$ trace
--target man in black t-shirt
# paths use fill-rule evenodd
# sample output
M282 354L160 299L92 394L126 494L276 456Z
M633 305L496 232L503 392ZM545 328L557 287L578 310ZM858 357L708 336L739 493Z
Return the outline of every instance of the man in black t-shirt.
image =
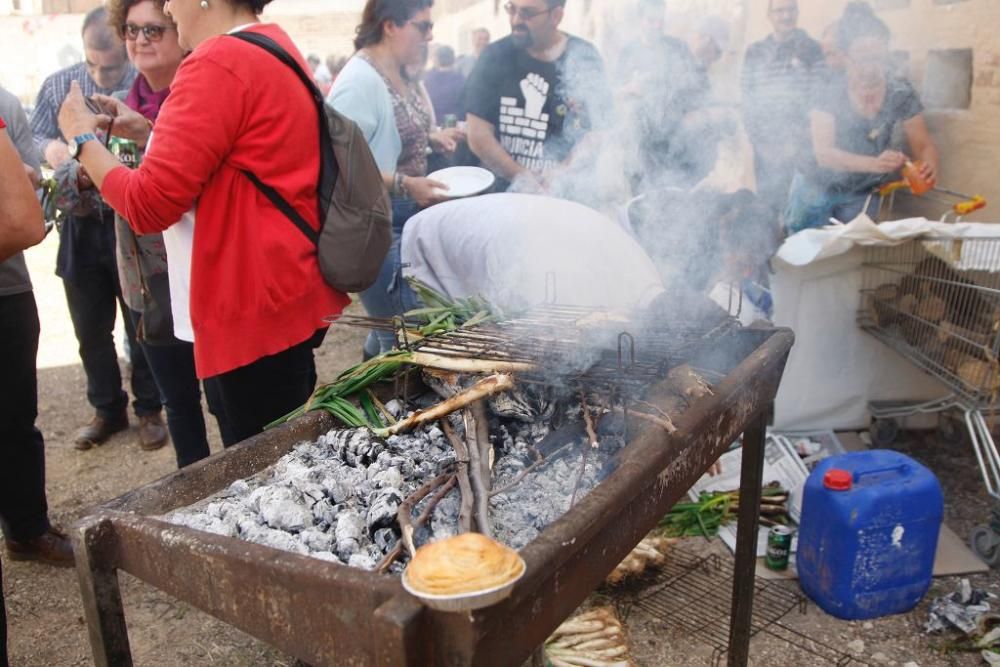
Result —
M754 162L758 193L776 212L781 210L787 201L791 182L797 165L809 153L810 143L808 113L808 101L816 79L824 73L825 62L821 46L798 27L799 8L797 0L769 0L768 13L775 33L749 46L746 53L742 75L744 126L754 149Z
M466 85L465 98L470 148L486 167L507 183L517 181L518 190L544 190L545 172L568 162L575 148L588 133L607 124L611 106L611 95L600 54L590 43L558 30L564 15L565 0L510 0L504 7L510 17L512 34L490 45L480 57Z

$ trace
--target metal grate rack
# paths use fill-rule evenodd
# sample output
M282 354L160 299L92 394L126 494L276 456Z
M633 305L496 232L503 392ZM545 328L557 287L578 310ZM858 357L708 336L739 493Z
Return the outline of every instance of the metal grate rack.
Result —
M858 316L859 326L945 385L953 393L938 400L920 404L883 406L876 404L869 407L874 419L887 421L914 414L956 410L962 413L987 491L995 499L1000 500L1000 454L983 413L996 412L1000 388L1000 238L943 238L923 237L895 246L867 247L862 273L861 305ZM885 430L885 438L879 435L883 430L872 426L877 446L890 445L894 429Z
M732 560L715 553L699 557L675 547L668 562L655 578L641 589L627 594L617 602L619 614L625 620L636 608L680 632L697 638L712 648L712 665L717 667L723 663L729 651L729 626L730 600L728 592L732 588L734 572ZM835 665L839 667L859 667L869 664L805 635L781 621L795 609L802 615L807 612L807 601L804 596L788 587L786 582L756 579L751 636L767 635L790 645L786 664Z

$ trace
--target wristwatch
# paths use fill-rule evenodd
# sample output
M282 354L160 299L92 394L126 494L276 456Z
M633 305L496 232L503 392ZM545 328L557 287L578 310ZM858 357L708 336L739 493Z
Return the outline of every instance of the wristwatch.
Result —
M88 141L97 140L97 136L93 133L84 133L86 134L79 135L70 140L67 145L70 155L73 159L77 159L81 151L84 144Z

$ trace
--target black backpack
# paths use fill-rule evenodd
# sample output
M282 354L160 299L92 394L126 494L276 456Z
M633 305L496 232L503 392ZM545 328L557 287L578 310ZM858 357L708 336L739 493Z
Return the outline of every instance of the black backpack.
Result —
M320 143L321 161L318 188L320 232L313 230L303 217L273 188L265 184L250 170L242 171L266 197L280 211L316 245L321 274L329 285L343 292L359 292L371 286L377 278L392 241L391 204L381 174L365 138L355 123L326 104L320 91L311 78L291 55L272 39L259 33L243 31L231 35L269 52L294 71L313 96L320 118Z

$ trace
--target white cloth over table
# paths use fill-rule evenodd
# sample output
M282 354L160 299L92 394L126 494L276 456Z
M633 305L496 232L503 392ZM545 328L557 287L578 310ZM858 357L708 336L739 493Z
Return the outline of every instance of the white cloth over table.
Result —
M876 339L860 330L856 322L862 284L863 245L897 245L924 235L953 238L1000 237L1000 225L980 223L944 224L918 218L875 224L865 215L847 224L802 231L788 238L779 250L773 263L776 272L772 279L775 325L793 328L796 338L776 400L774 428L781 430L852 429L868 427L869 417L867 407L870 401L928 400L947 395L951 390Z
M481 296L504 309L521 309L545 303L554 276L555 301L560 304L625 311L644 306L664 290L659 273L645 251L620 224L592 209L570 201L535 195L503 193L450 201L430 207L408 220L403 231L401 251L404 275L414 277L436 290L452 297Z

